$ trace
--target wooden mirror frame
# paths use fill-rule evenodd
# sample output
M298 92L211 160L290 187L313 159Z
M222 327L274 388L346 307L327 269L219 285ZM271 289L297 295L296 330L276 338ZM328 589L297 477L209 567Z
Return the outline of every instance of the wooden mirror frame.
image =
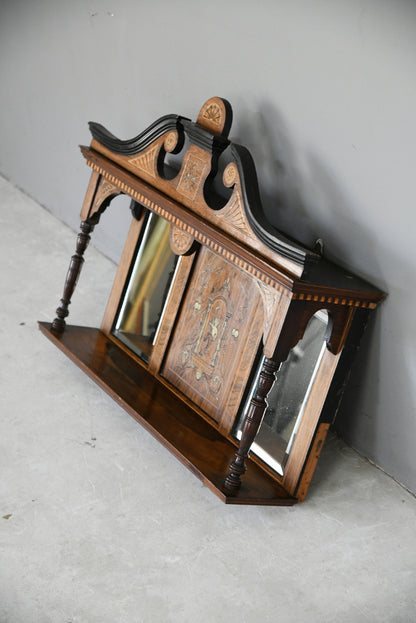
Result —
M90 147L80 147L87 163L93 169L81 214L81 227L55 320L51 323L39 323L42 332L144 426L226 503L245 504L291 505L305 498L328 429L337 411L350 366L370 311L382 300L385 294L275 230L263 214L254 164L248 150L227 140L233 115L229 102L214 96L203 105L196 122L176 115L164 116L132 140L120 141L99 124L89 123L93 138ZM149 211L169 222L171 250L180 258L148 364L116 337L113 329L140 240L143 224ZM317 369L294 442L282 476L249 450L263 418L267 398L280 366L303 335L310 319L320 310L327 310L330 321L326 339L326 348ZM113 198L121 193L131 197L132 223L100 329L68 326L65 321L90 235ZM240 442L235 438L235 425L255 369L260 345L264 359L242 428ZM222 177L224 193L218 191L218 159L227 148L229 160ZM179 154L180 164L172 167L169 154Z

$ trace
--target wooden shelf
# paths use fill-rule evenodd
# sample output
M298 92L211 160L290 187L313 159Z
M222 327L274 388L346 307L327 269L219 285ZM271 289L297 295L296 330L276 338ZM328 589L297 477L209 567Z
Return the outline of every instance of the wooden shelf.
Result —
M61 335L51 331L51 323L39 322L40 330L119 404L165 446L221 499L228 504L250 504L288 506L298 502L288 492L251 460L247 459L247 469L240 491L234 496L227 495L223 483L236 452L236 447L205 420L197 415L194 411L143 367L139 365L121 348L97 329L84 327L68 326Z

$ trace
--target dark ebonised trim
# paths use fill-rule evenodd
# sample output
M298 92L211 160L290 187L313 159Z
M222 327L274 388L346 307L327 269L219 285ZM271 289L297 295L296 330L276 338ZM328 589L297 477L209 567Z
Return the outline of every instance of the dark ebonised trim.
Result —
M218 134L213 134L199 125L186 119L182 119L182 124L191 143L192 143L214 155L219 156L229 144L229 140L226 138Z
M320 261L320 256L286 237L273 227L267 219L264 214L261 202L255 166L250 151L241 145L231 144L231 151L238 169L241 181L241 187L245 212L251 227L260 240L270 248L284 257L300 265L306 266L308 264Z
M124 155L133 155L141 151L162 135L171 130L176 130L179 134L178 146L175 150L175 152L182 147L183 141L181 140L183 133L183 129L181 121L185 119L177 115L167 115L157 120L145 130L134 138L126 140L121 140L116 137L100 124L95 122L89 122L89 128L94 139L108 149L117 154Z
M100 124L93 122L89 123L90 130L94 139L114 153L127 156L135 155L147 147L158 138L170 130L176 130L179 135L178 143L173 153L178 153L183 145L185 132L191 142L212 154L212 170L208 180L208 185L216 173L217 161L219 156L229 144L228 139L218 134L214 134L186 118L176 115L166 115L156 121L140 134L130 140L121 140L116 137ZM297 243L284 236L269 223L264 214L261 203L255 167L252 157L248 150L243 146L232 144L231 151L239 171L246 215L254 232L263 243L282 256L306 268L320 260L320 256Z

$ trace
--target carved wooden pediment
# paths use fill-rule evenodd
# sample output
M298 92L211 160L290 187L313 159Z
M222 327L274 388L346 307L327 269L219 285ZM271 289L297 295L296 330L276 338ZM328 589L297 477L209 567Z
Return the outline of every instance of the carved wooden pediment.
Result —
M232 111L228 101L214 96L201 107L196 123L178 115L169 115L162 117L133 139L120 141L101 125L93 122L89 124L93 139L91 148L107 157L164 192L168 196L186 206L196 214L225 233L236 236L245 244L299 277L306 267L319 260L319 256L287 238L272 227L265 217L261 202L255 167L250 154L246 148L231 142L228 138L232 120ZM221 179L217 180L219 156L227 149L230 161L225 168ZM173 173L169 168L169 154L181 154L180 166Z

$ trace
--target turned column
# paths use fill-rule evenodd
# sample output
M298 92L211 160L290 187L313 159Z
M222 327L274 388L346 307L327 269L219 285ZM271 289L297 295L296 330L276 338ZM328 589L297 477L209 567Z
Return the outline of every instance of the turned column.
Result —
M67 274L62 298L59 306L56 311L57 316L52 323L52 330L58 333L62 333L65 329L66 324L65 319L69 313L68 307L71 301L72 296L77 283L84 260L83 255L87 247L90 240L90 234L93 230L94 226L87 221L83 221L80 226L80 232L77 237L76 252L71 258L69 268Z
M230 467L230 473L225 480L224 485L225 489L232 495L236 495L240 489L241 483L240 477L246 470L245 462L248 456L250 448L253 442L261 423L264 412L267 405L265 400L275 381L275 372L280 368L280 363L271 359L265 358L263 364L255 391L249 405L248 411L243 424L242 430L242 434L238 450L235 458Z

